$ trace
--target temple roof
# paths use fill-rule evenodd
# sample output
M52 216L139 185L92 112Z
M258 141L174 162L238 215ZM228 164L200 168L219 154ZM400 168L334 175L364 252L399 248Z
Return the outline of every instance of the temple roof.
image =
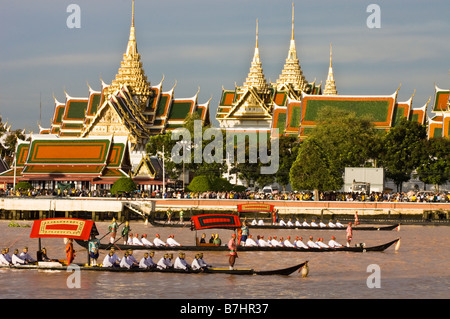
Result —
M285 62L284 67L277 81L277 88L282 89L284 85L289 84L293 86L294 90L304 90L307 84L308 84L302 71L297 57L297 53L295 44L294 33L294 3L292 3L292 25L290 45L287 58Z
M327 78L324 91L323 90L323 95L337 95L336 85L335 83L332 65L332 46L330 43L330 56L329 69Z

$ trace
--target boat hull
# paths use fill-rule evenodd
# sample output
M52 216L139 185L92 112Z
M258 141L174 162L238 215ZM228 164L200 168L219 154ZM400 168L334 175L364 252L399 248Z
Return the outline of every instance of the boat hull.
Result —
M339 251L357 252L384 251L399 240L399 238L381 245L365 247L361 245L349 247L344 246L339 248L311 248L281 247L261 247L239 246L237 251L265 251L270 252L274 251L281 252L341 252ZM129 249L134 250L175 251L227 251L229 250L227 246L200 245L198 246L183 246L171 247L163 246L161 247L149 246L127 245L115 244L100 244L99 250L107 250L114 248L121 250L125 250ZM85 248L89 247L87 241L75 240L79 245Z

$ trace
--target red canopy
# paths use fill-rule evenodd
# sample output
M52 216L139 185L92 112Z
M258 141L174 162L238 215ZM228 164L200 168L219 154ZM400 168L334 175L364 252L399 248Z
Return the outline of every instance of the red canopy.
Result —
M270 204L260 203L249 203L245 204L239 204L237 208L238 210L238 212L273 212L274 210L274 205Z
M202 229L213 228L226 228L231 229L240 228L241 224L238 215L222 214L206 214L204 215L198 215L190 217L193 224L194 229L198 230Z
M51 237L62 238L68 238L86 240L90 239L91 231L95 235L99 235L95 225L93 221L71 218L50 218L46 219L38 220L34 221L30 236L30 238L47 238Z

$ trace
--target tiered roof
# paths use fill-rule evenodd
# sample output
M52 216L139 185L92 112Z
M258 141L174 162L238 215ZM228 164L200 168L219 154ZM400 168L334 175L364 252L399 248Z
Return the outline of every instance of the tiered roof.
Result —
M81 139L77 138L59 138L54 136L38 135L34 135L30 142L22 142L18 144L16 151L16 158L17 164L15 168L16 180L82 180L94 182L98 182L101 180L106 183L113 183L117 178L128 175L130 168L129 146L126 137L105 137L85 138ZM14 176L14 165L11 169L1 174L0 177L3 180L7 179L11 183Z
M441 89L435 84L435 91L432 109L433 116L430 118L428 118L428 138L441 137L450 137L450 90Z

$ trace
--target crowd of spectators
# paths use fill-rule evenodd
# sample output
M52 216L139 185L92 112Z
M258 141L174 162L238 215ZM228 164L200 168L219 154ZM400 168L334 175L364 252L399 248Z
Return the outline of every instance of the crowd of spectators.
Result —
M129 198L138 199L143 198L210 199L234 199L257 200L280 200L303 201L312 201L316 200L313 192L286 192L264 193L248 191L242 192L214 192L210 191L206 192L195 192L169 191L164 194L158 191L143 191L139 190L132 193L121 194L119 198ZM438 192L422 191L414 192L411 191L407 192L373 192L369 193L357 192L321 192L319 195L319 201L354 201L385 202L450 202L450 192ZM115 197L106 189L95 190L79 189L76 188L63 190L58 189L54 190L38 189L18 190L14 191L9 189L0 191L0 196L33 197L47 196L60 197Z

